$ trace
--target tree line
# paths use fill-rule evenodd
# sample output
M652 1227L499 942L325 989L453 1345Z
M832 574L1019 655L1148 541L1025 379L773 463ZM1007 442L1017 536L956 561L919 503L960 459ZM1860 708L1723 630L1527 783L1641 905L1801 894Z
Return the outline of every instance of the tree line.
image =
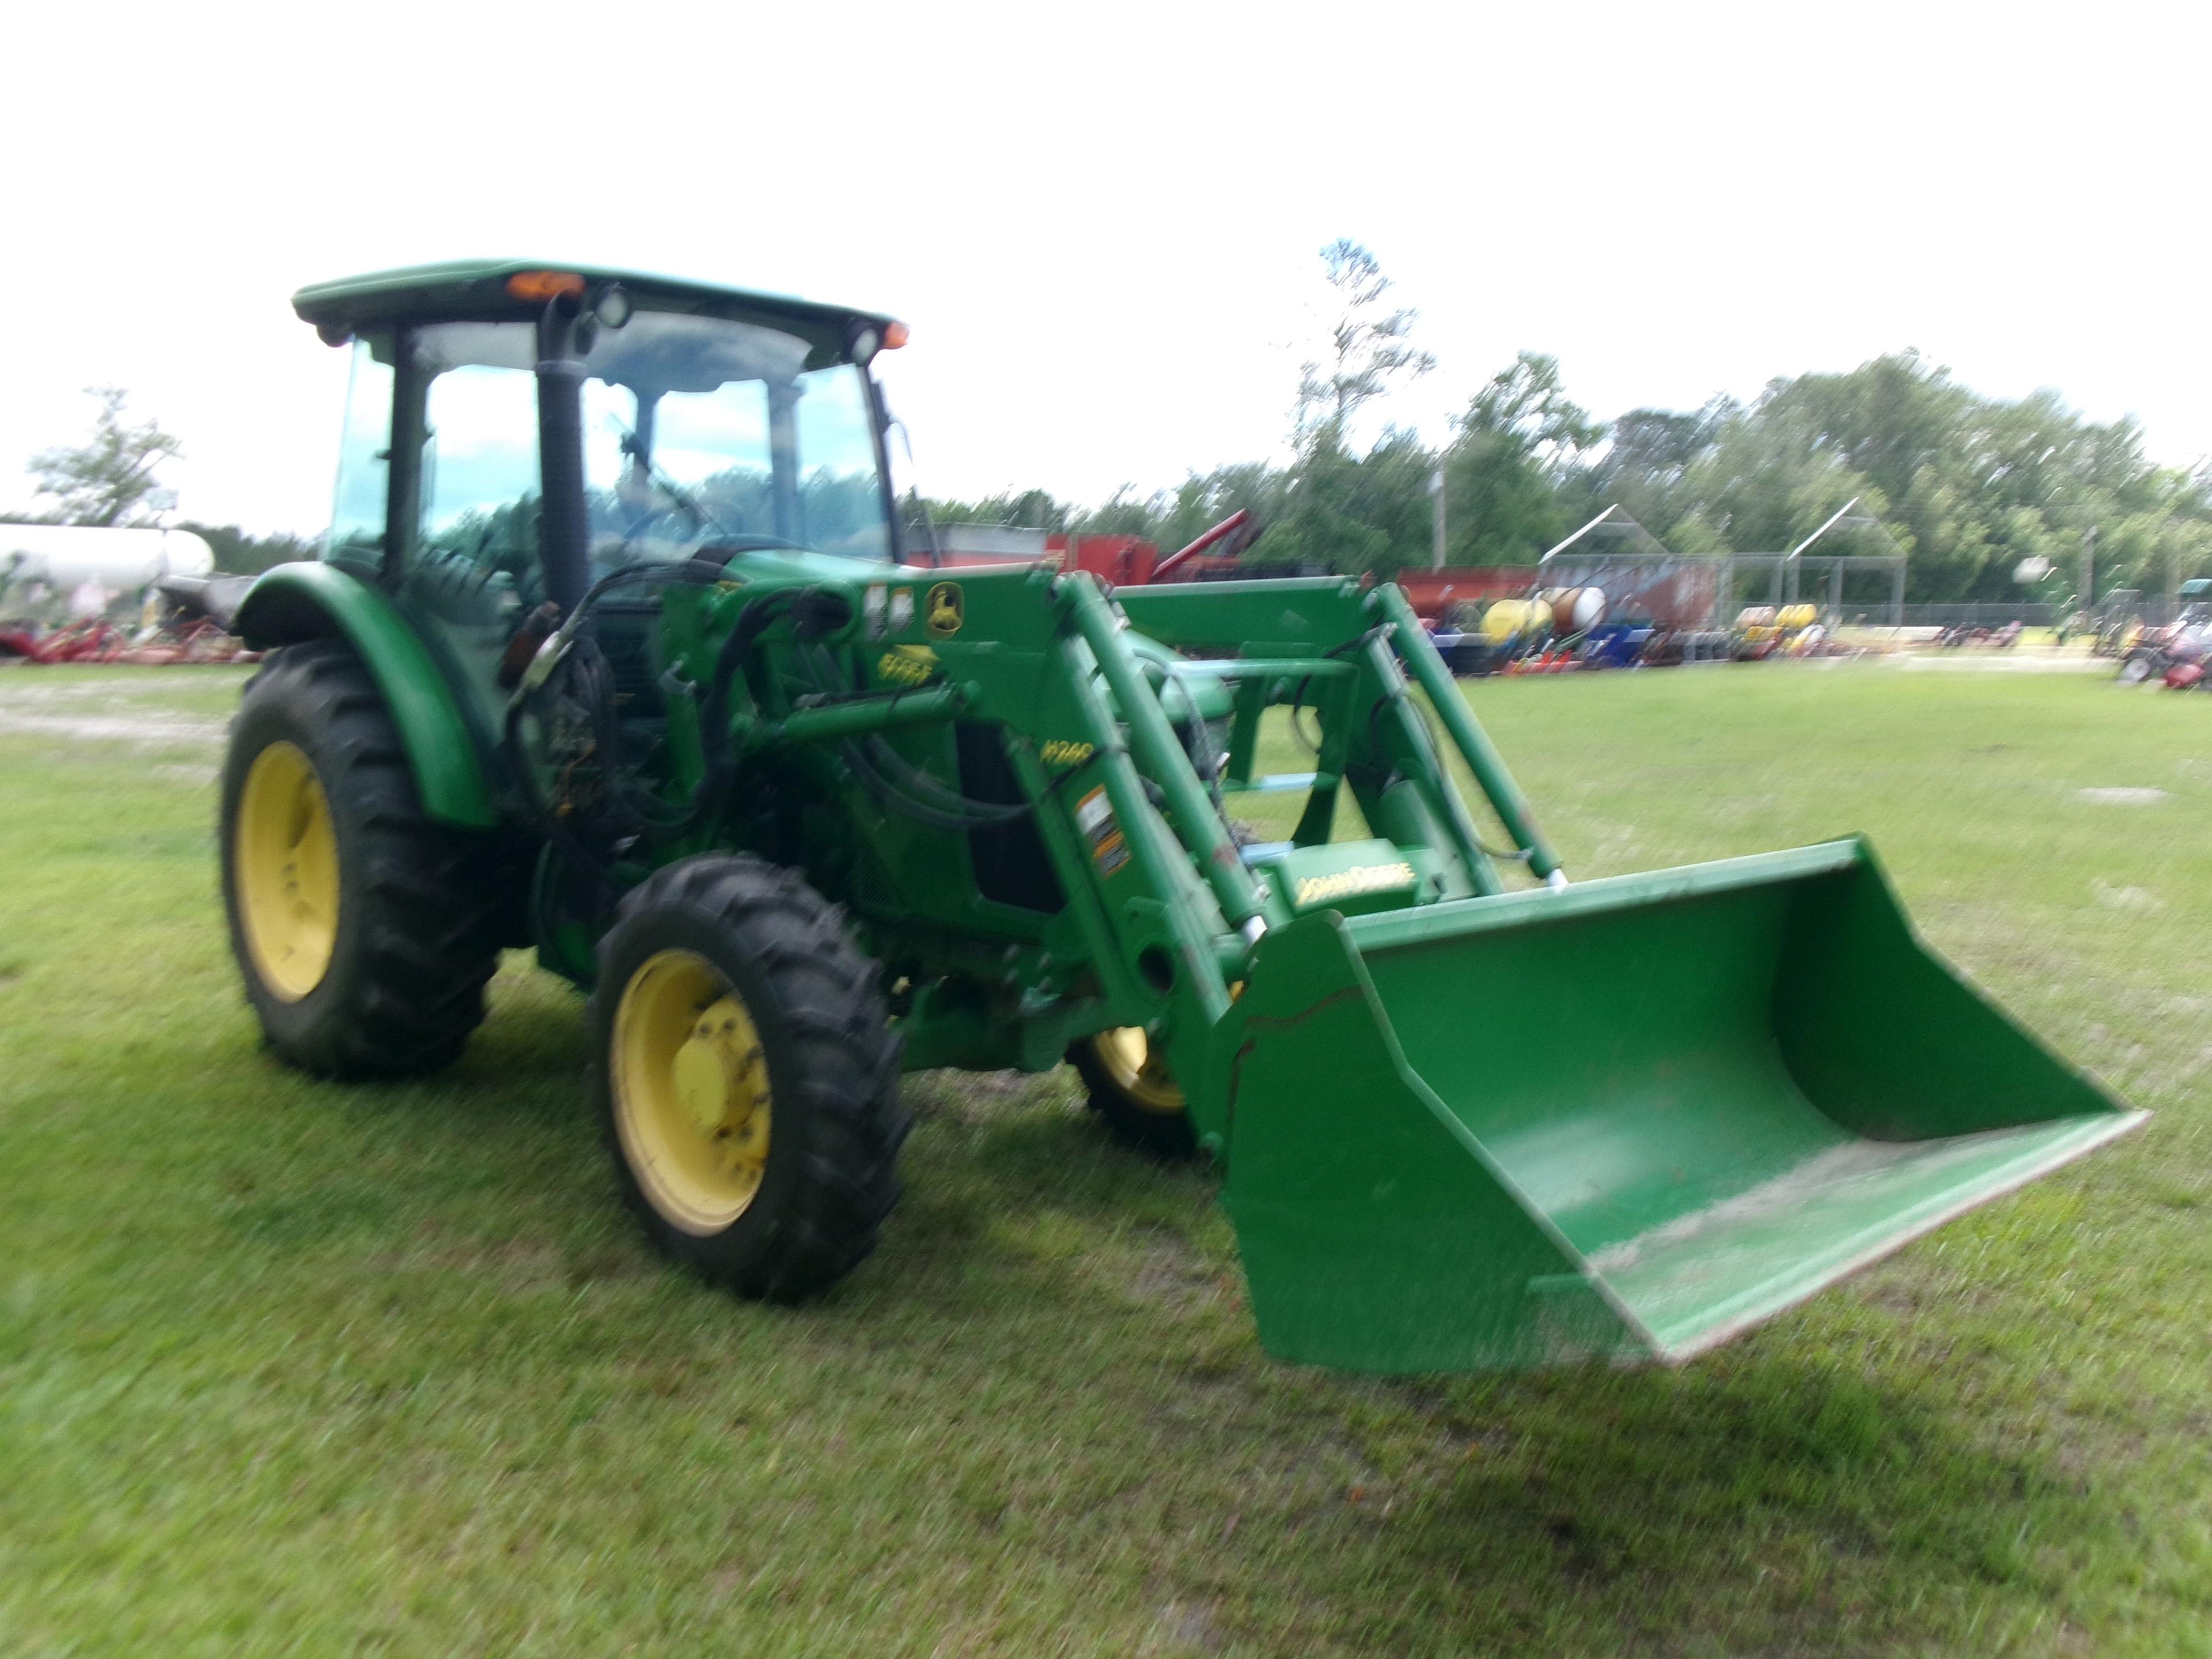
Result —
M2091 423L2048 391L2011 402L1979 396L1915 351L1894 352L1847 372L1776 379L1747 404L1720 396L1693 411L1641 408L1601 422L1567 396L1555 358L1526 350L1477 390L1437 447L1391 423L1368 442L1354 436L1364 412L1383 407L1393 387L1432 371L1435 360L1414 343L1417 313L1394 302L1390 282L1369 249L1342 240L1321 251L1334 318L1322 353L1304 367L1297 388L1287 462L1226 465L1148 495L1126 487L1101 505L1080 506L1036 489L925 503L935 522L978 522L1089 533L1132 533L1174 548L1242 507L1265 528L1245 557L1387 574L1432 562L1433 483L1441 474L1449 564L1525 564L1614 502L1677 554L1785 552L1849 501L1887 532L1850 532L1826 538L1822 551L1907 553L1907 596L1916 600L2080 599L2085 549L2094 535L2096 593L2126 586L2157 592L2212 570L2212 468L2183 471L2151 463L2133 422ZM52 523L142 524L161 497L155 471L183 450L155 421L130 421L121 390L100 386L94 428L86 443L42 452L30 464ZM212 544L219 568L243 574L313 553L311 538L185 521ZM2014 579L2023 561L2047 560L2051 575L2028 595Z
M1287 463L1229 465L1147 496L1126 488L1101 506L1084 508L1036 489L929 504L933 519L1143 536L1171 549L1241 507L1267 526L1246 558L1318 562L1342 571L1390 574L1432 562L1432 479L1442 472L1449 564L1526 564L1615 502L1673 551L1691 556L1788 551L1848 501L1887 531L1845 530L1822 538L1821 552L1907 554L1907 597L1917 601L2033 599L2078 603L2093 537L2095 593L2126 586L2156 592L2212 570L2212 470L2185 471L2151 463L2134 422L2092 423L2049 391L2011 402L1979 396L1916 351L1893 352L1849 371L1776 379L1747 404L1722 396L1692 411L1642 408L1600 422L1567 396L1555 358L1526 350L1479 388L1436 447L1392 425L1364 445L1351 435L1359 411L1434 364L1410 343L1415 313L1390 303L1389 282L1365 248L1340 240L1321 255L1338 307L1325 356L1302 374ZM2048 560L2051 576L2026 593L2014 572L2030 559Z

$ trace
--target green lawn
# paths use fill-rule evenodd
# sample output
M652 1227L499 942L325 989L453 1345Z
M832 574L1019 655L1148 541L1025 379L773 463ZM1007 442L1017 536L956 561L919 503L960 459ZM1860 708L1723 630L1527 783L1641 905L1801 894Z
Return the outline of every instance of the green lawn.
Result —
M1275 1365L1258 1352L1211 1178L1121 1153L1078 1108L1069 1078L913 1079L907 1195L878 1255L828 1299L795 1313L738 1304L661 1267L618 1212L585 1102L580 1012L569 992L511 958L489 1024L455 1071L420 1086L341 1088L302 1080L260 1054L225 954L210 844L213 765L240 671L0 670L0 1650L9 1654L507 1653L544 1654L2212 1653L2212 698L2120 690L2100 677L1803 665L1483 683L1469 691L1578 873L1591 876L1869 831L1926 934L2037 1030L2158 1116L2143 1133L1962 1221L1687 1370L1380 1382Z

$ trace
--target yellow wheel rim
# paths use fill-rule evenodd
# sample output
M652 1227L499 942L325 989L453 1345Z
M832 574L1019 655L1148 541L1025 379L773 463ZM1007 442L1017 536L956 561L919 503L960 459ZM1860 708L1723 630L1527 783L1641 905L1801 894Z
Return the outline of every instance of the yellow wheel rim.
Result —
M1177 1115L1186 1111L1186 1098L1141 1026L1109 1030L1092 1037L1094 1051L1121 1092L1141 1110L1162 1115Z
M769 1146L771 1098L768 1069L757 1028L744 1001L708 960L688 950L666 950L653 956L634 973L623 992L615 1018L609 1062L617 1133L626 1161L656 1212L681 1231L703 1237L725 1230L747 1210L760 1188Z
M325 791L306 753L291 742L278 742L264 748L252 761L240 797L234 829L233 874L245 938L256 974L270 993L286 1002L301 1000L323 981L333 954L339 913L339 867L335 830Z

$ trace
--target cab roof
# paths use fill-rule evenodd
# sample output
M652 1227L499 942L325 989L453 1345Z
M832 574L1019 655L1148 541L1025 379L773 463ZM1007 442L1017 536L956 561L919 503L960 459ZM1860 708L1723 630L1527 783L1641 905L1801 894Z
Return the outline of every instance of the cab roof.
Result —
M516 298L508 289L509 279L532 272L574 273L592 287L618 281L638 305L714 316L789 320L810 333L844 332L856 322L884 326L894 319L884 313L649 273L591 265L522 259L478 259L429 264L368 273L306 286L292 296L295 312L332 344L364 330L404 322L534 317L543 307L543 301Z

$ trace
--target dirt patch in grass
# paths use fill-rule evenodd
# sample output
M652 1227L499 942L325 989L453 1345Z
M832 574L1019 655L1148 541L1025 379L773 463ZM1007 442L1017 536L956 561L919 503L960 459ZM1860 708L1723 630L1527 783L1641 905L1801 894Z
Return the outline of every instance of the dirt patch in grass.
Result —
M2097 805L2128 806L2143 806L2161 805L2173 798L2163 788L2143 787L2096 787L2081 788L2076 791L2078 798L2086 802Z
M1234 1270L1204 1257L1182 1239L1158 1238L1136 1252L1135 1270L1128 1283L1131 1294L1139 1304L1179 1313L1206 1304L1231 1307L1242 1304L1242 1279Z
M123 715L50 714L0 706L0 733L38 737L72 742L121 743L141 748L215 745L223 739L227 728L222 724L169 718Z

